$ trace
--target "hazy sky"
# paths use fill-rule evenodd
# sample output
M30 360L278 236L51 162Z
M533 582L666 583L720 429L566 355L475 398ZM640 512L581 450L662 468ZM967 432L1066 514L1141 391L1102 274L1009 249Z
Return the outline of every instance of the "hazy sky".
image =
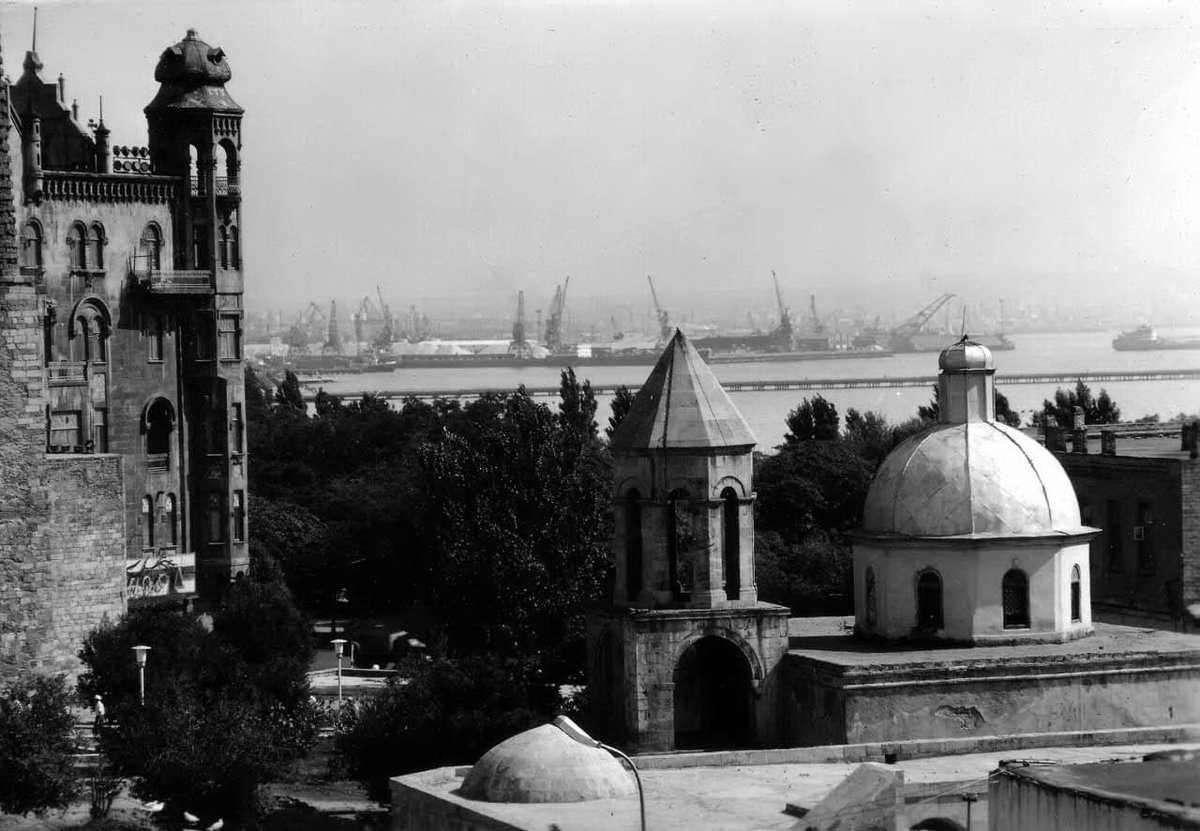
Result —
M145 143L143 108L153 95L157 55L193 25L207 42L224 48L233 71L230 92L245 107L243 172L245 257L249 303L359 296L382 284L392 302L477 288L504 294L523 287L541 307L564 274L584 293L640 292L647 272L678 305L697 288L744 283L760 287L773 267L795 295L813 288L870 298L883 281L917 281L924 291L957 275L1000 278L1034 286L1050 277L1092 276L1108 286L1118 274L1136 294L1195 270L1200 250L1200 4L1193 2L745 2L474 2L307 0L300 2L43 2L39 12L38 48L48 78L66 75L68 94L92 117L101 93L115 144ZM0 6L0 27L6 70L15 79L31 37L32 5Z

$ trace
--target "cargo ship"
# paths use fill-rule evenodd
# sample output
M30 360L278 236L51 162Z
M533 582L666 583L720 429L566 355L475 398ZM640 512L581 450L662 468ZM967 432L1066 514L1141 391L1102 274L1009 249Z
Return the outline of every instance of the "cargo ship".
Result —
M1149 325L1143 325L1134 329L1120 333L1112 342L1113 349L1119 351L1143 351L1189 349L1200 350L1200 338L1192 338L1174 339L1160 337L1156 331Z

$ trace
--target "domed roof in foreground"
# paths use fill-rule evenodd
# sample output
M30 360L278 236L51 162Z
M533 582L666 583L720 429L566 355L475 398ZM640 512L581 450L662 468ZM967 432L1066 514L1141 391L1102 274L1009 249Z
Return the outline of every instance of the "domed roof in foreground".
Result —
M873 535L898 535L920 537L977 536L982 537L1024 537L1083 533L1076 494L1061 464L1042 445L1015 429L990 421L972 421L940 425L907 440L891 453L880 468L870 488L865 505L862 532Z
M240 113L241 109L223 87L231 79L232 73L223 50L212 46L200 39L195 29L189 29L182 41L166 49L161 55L155 70L155 80L161 84L159 91L147 109L176 108L207 109Z
M493 747L469 771L460 790L465 797L494 802L523 803L572 802L628 796L636 792L634 781L618 760L603 749L588 746L570 737L556 726L547 724L518 734Z

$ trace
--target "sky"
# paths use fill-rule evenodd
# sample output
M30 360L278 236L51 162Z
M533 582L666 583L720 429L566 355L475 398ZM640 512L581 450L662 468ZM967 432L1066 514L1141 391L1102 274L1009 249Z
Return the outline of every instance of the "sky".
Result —
M513 297L520 288L541 308L566 274L582 295L645 294L646 273L677 308L703 295L747 291L767 299L772 268L795 303L811 290L841 305L910 298L913 305L959 285L1001 284L1015 302L1058 285L1137 303L1155 295L1200 309L1194 289L1200 233L1200 4L1192 2L941 2L913 0L852 2L440 2L436 0L44 1L39 3L38 48L48 78L62 73L85 118L94 116L100 94L115 144L143 144L156 57L191 27L226 54L234 75L227 88L246 111L243 130L244 253L249 307L292 306L383 291L394 306L436 297ZM32 4L0 4L0 37L7 73L15 78L31 38Z

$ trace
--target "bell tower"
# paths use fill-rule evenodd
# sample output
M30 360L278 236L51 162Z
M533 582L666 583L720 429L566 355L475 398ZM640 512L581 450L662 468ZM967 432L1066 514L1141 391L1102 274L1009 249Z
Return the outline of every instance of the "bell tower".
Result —
M211 593L248 568L246 533L246 463L244 441L244 385L242 355L243 294L240 167L242 110L225 88L233 76L223 50L203 42L194 29L189 29L184 39L162 52L154 73L160 89L145 110L148 126L150 159L154 174L174 177L178 181L172 250L173 274L164 283L175 293L159 292L143 298L147 312L174 323L177 335L186 444L190 467L186 516L190 516L197 545L197 575Z

